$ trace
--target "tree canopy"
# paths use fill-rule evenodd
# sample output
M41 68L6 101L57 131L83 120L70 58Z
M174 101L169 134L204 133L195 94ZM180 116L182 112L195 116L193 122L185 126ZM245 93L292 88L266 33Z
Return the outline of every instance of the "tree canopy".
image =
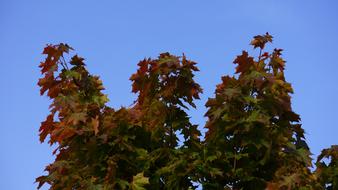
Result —
M107 105L108 100L107 95L103 94L104 87L100 78L88 72L83 58L74 54L68 62L64 56L74 51L68 44L47 45L43 52L47 57L40 65L42 76L37 84L41 87L41 95L45 94L51 99L50 112L45 121L40 124L40 141L44 142L47 138L49 144L58 147L52 152L56 157L54 162L46 167L47 174L37 178L38 188L48 183L51 190L67 189L71 190L84 189L102 190L115 189L127 190L162 189L196 189L199 184L205 189L227 189L231 190L248 189L258 190L289 189L309 190L316 189L338 189L338 149L337 144L322 151L315 164L316 170L312 169L311 153L305 139L299 115L292 110L290 93L294 93L290 83L286 82L284 74L285 62L282 57L282 49L277 49L267 52L264 47L274 38L269 33L255 36L250 45L259 51L258 57L252 57L245 51L235 58L236 70L234 76L223 76L220 84L216 86L215 95L206 102L207 112L206 135L203 139L197 125L190 122L187 110L196 107L194 102L203 90L194 79L195 72L199 71L195 62L188 59L185 55L179 56L163 53L155 59L150 58L142 60L138 63L138 70L129 78L132 82L132 92L139 96L132 106L113 109Z

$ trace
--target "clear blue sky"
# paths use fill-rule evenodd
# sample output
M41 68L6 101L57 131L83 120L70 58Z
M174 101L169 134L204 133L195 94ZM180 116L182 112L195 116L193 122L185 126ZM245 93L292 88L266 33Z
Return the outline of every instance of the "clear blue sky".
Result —
M248 44L253 35L269 32L275 37L272 46L285 49L284 57L287 61L286 77L296 90L292 100L294 110L301 115L303 126L306 131L307 140L313 153L317 155L322 148L338 143L337 133L338 103L338 65L337 61L338 49L338 3L334 0L313 1L309 0L298 1L292 0L274 1L270 0L228 0L201 1L195 0L161 0L87 1L81 0L33 1L0 0L0 79L1 84L0 103L1 130L0 137L1 150L0 157L0 189L9 190L30 190L36 188L35 177L41 175L45 166L53 161L52 150L48 145L39 143L38 130L40 123L48 113L49 100L45 97L40 97L37 81L40 76L38 65L44 58L41 54L43 47L48 43L66 42L76 49L78 54L85 57L89 70L102 78L113 107L131 104L135 97L131 92L129 77L136 69L137 62L145 57L154 57L165 51L180 55L184 52L189 58L197 62L201 70L195 78L205 90L198 104L198 110L191 112L193 121L203 126L205 122L203 115L206 110L203 105L208 97L213 96L215 85L220 83L220 76L234 73L233 60L244 48L257 55Z

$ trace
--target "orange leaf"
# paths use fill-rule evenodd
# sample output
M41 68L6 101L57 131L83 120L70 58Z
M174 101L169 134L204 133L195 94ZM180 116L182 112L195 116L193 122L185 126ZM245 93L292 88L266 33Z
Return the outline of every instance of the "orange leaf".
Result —
M98 116L97 116L93 119L92 119L91 123L92 123L95 135L97 135L98 131L99 133L98 126L99 128L99 123Z
M245 72L254 64L254 60L253 57L248 56L248 54L245 50L244 52L243 50L242 55L238 56L237 57L234 61L233 63L238 64L238 66L236 68L236 73L241 73Z

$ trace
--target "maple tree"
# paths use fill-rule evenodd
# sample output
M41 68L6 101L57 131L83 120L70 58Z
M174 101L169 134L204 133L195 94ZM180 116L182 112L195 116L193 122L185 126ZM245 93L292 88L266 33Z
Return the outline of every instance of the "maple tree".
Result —
M48 144L57 146L53 153L56 157L54 162L46 167L47 174L36 178L40 189L46 182L52 190L65 189L130 189L134 190L153 189L196 189L199 183L204 189L300 189L336 189L338 185L338 145L323 150L316 163L317 169L311 172L312 162L301 124L299 115L292 111L290 95L293 91L290 83L286 82L284 75L285 61L281 58L282 49L275 49L270 53L265 51L265 45L272 41L272 35L267 34L255 36L251 43L255 49L259 47L259 57L253 58L245 50L233 62L237 65L235 76L222 76L222 83L216 86L215 97L209 98L206 104L208 110L205 115L208 119L205 126L207 130L205 138L201 141L201 133L197 125L190 122L187 110L195 107L194 100L198 99L202 89L194 80L194 72L199 71L195 62L187 59L185 55L179 56L163 53L156 59L144 59L138 63L138 70L129 78L132 82L132 91L139 96L132 106L113 109L107 105L108 99L102 92L104 88L101 80L87 71L83 58L75 55L67 62L65 58L73 49L66 44L48 45L43 52L47 57L40 65L42 76L37 84L41 87L41 95L46 94L51 100L50 113L40 126L40 141L44 142L48 136Z

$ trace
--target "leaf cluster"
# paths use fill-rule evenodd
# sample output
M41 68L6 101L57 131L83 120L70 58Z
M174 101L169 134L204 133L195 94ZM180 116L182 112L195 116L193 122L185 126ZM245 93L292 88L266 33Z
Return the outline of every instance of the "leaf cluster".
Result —
M215 95L206 102L207 111L205 115L208 119L204 127L208 129L205 138L201 141L201 133L196 125L190 122L187 110L196 107L194 102L203 90L194 79L194 73L199 71L195 62L187 59L185 55L175 56L168 53L162 53L155 59L148 58L138 62L138 70L129 78L132 82L132 91L139 96L132 106L113 109L107 105L108 98L102 91L104 87L99 77L89 73L86 68L85 60L77 55L72 56L68 62L65 58L74 50L68 44L48 45L43 52L47 57L40 65L42 76L39 81L41 95L45 94L51 99L50 112L40 127L40 141L44 142L47 138L50 145L57 145L53 153L56 157L55 161L46 167L47 174L37 178L38 188L42 187L45 183L49 184L51 190L68 189L119 189L123 190L164 189L196 189L199 183L205 189L300 189L336 189L338 185L338 150L336 145L323 150L316 163L317 168L314 172L310 170L312 166L311 154L306 142L300 122L300 116L292 111L290 95L293 91L291 84L286 81L284 75L285 62L282 57L282 49L275 49L271 52L265 52L264 48L267 43L272 42L272 35L267 34L255 36L251 43L254 48L260 48L260 54L256 59L244 51L234 60L236 71L234 76L224 76L221 83L216 86Z

